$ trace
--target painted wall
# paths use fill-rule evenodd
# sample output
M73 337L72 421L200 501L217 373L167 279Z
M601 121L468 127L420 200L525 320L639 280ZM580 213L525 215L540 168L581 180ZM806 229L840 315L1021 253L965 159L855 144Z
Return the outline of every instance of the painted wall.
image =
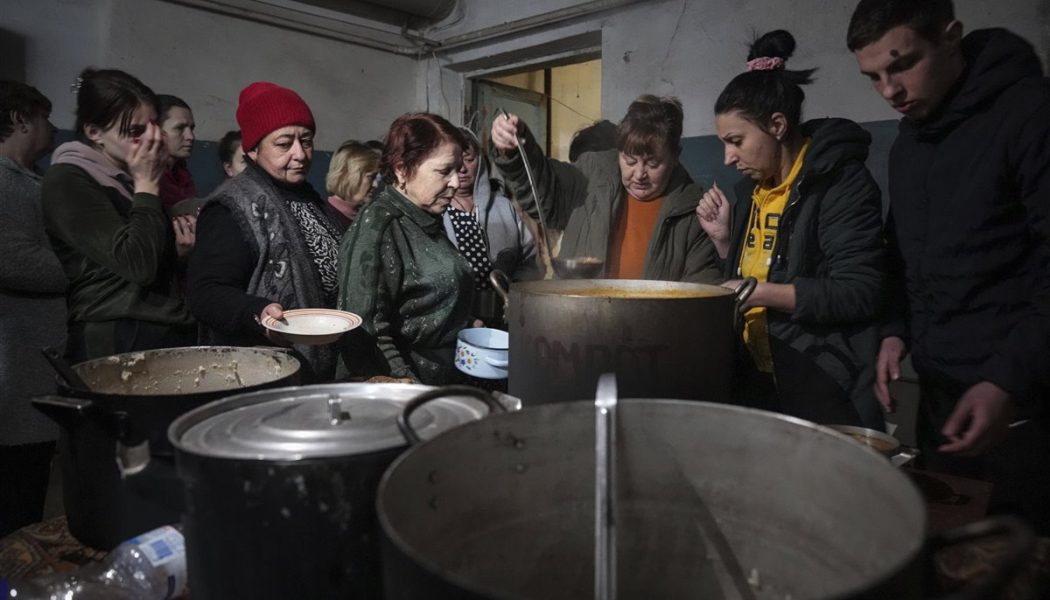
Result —
M561 39L600 31L602 63L602 117L618 121L632 100L643 93L679 95L686 107L685 136L712 135L711 108L724 85L744 69L747 47L754 33L785 27L797 37L798 49L790 64L799 68L819 67L817 82L807 88L807 116L837 115L863 122L894 119L898 116L873 93L867 80L858 73L855 61L845 47L845 32L856 0L797 0L791 3L768 0L648 0L581 19L567 21L477 45L439 53L429 61L439 64L442 80L431 79L431 92L439 92L452 113L462 108L463 78L493 70L514 68L513 62L487 61L490 57L506 57L512 61L533 62ZM1045 61L1050 51L1050 3L1045 0L955 0L956 9L967 30L993 26L1006 27L1032 41ZM493 26L503 22L583 3L554 0L538 0L528 3L467 2L458 23L441 33ZM493 3L507 11L492 10Z
M808 87L804 118L839 115L859 122L874 135L869 166L881 186L886 189L886 154L896 134L896 113L874 93L845 46L845 34L856 0L797 0L791 3L763 0L647 0L621 8L442 53L429 60L442 75L430 80L432 90L438 90L452 111L461 110L465 78L493 71L513 69L516 63L536 64L562 40L599 33L601 56L602 117L618 122L633 99L644 92L679 96L685 108L683 163L697 180L707 184L716 179L725 189L739 176L722 165L723 157L721 143L715 137L711 110L723 86L744 68L748 45L755 34L783 27L793 32L799 44L790 64L799 68L819 67L816 83ZM1010 29L1034 43L1045 64L1050 51L1050 3L1046 0L955 0L956 12L967 30L996 26ZM469 3L460 21L475 27L496 25L502 20L484 21L480 3ZM566 6L567 2L538 0L528 4L531 16ZM519 2L514 17L523 18Z
M720 91L730 79L744 70L748 45L754 33L783 28L793 32L799 46L788 65L800 68L818 67L817 81L807 88L806 114L810 117L841 115L861 123L898 117L871 89L867 80L858 73L855 60L845 47L846 29L856 1L802 0L786 3L763 0L720 0L712 1L668 0L655 6L638 6L609 19L603 28L605 108L612 115L621 115L633 97L645 91L679 96L687 106L686 132L689 136L714 133L710 112ZM968 30L992 26L1006 26L1041 47L1045 60L1049 19L1047 3L1028 0L955 0L957 14Z
M317 148L329 152L347 138L368 139L382 137L395 117L420 108L425 101L417 76L423 65L414 59L157 0L1 0L0 25L6 35L22 39L26 81L41 90L54 104L52 120L59 129L69 130L73 127L75 103L69 87L79 72L88 65L119 68L134 74L159 93L172 93L185 99L193 108L199 141L190 165L203 193L220 178L214 144L227 130L237 128L234 116L239 90L254 80L269 80L295 89L313 109L318 128ZM313 181L323 181L328 155L321 151L312 169Z
M601 61L597 60L552 69L551 86L551 94L556 100L551 103L552 150L551 155L562 160L568 160L570 146L575 132L582 128L590 125L601 118Z
M122 68L137 74L157 91L182 95L194 108L200 140L213 141L235 125L233 117L238 91L251 80L268 79L297 89L312 107L318 122L318 148L331 151L345 138L380 138L393 118L409 110L429 109L459 121L463 114L465 78L533 64L553 55L562 61L600 49L603 58L601 76L601 116L617 121L632 99L645 92L679 95L686 106L685 136L692 138L714 133L709 109L726 81L741 71L751 33L781 27L791 29L800 43L792 65L820 67L817 82L808 89L807 116L836 115L874 124L897 117L870 89L844 46L845 28L855 0L799 0L789 3L765 0L649 0L445 51L440 48L422 61L156 0L1 0L0 31L22 41L26 80L53 99L56 126L72 127L73 99L68 87L81 68L89 64ZM1050 6L1047 0L956 0L957 12L968 28L1006 26L1033 41L1045 58L1050 48ZM576 0L534 0L530 2L463 0L456 14L426 33L431 39L441 39L557 10L601 4ZM576 37L594 41L597 48L557 50L559 42Z

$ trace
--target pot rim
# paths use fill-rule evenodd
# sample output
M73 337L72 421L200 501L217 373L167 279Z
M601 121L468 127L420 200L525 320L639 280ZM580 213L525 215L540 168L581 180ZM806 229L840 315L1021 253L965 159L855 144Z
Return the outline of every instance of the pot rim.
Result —
M134 358L140 354L145 359L151 358L147 355L165 355L177 352L196 352L204 350L214 353L232 353L255 352L273 358L279 358L288 362L289 372L277 377L248 386L228 389L179 393L123 393L92 390L82 391L69 387L56 375L58 385L59 395L99 401L110 401L146 399L150 402L192 400L204 398L211 396L220 397L257 391L294 376L301 372L302 364L288 349L260 346L186 346L121 353L79 362L72 366L82 378L86 375L79 368L94 365L113 364L114 359L118 365L122 357Z
M385 470L377 488L375 506L382 533L395 548L421 569L443 581L449 582L463 590L491 598L510 598L490 589L485 588L455 573L444 572L430 558L426 558L406 542L399 529L395 528L383 506L389 481L399 470L401 464L411 459L429 445L429 440L424 440L401 453ZM908 482L906 488L913 504L921 506L924 502L916 486L897 469L890 466L884 458L851 440L847 436L828 427L795 417L754 408L711 402L675 399L626 398L618 400L619 405L658 402L681 406L698 406L732 413L751 414L784 421L841 441L847 446L854 449L874 465L884 465L896 472ZM840 597L851 597L889 581L907 569L910 564L921 556L925 547L925 534L916 537L915 548L904 547L907 541L901 541L896 562L881 573L871 576L864 584L845 591ZM503 418L524 418L519 415L529 414L528 409L522 411L492 415L484 419L461 425L465 427L499 426ZM925 533L928 519L925 509L918 512L921 527L916 528ZM586 401L569 401L542 405L536 408L582 403ZM441 436L434 439L440 441Z
M457 343L474 348L496 352L500 352L507 353L509 350L509 334L507 346L488 346L465 339L469 332L479 329L493 329L491 328L466 328L461 330L457 335ZM499 332L503 330L495 330Z
M732 299L736 292L720 285L689 282L677 282L635 279L553 279L517 282L509 289L512 296L515 292L525 295L549 296L571 298L584 298L600 300L633 301L683 301L710 300L716 298ZM576 290L585 290L589 288L610 289L626 292L638 292L636 296L628 295L622 296L600 295L581 293L570 293ZM695 295L684 295L677 297L645 296L646 291L655 292L664 291L699 292Z
M394 391L407 394L406 402L424 392L439 388L431 385L396 383L389 384L345 382L271 388L235 394L209 402L182 414L172 421L166 432L167 439L178 454L183 453L196 457L215 460L292 463L317 459L361 456L407 446L408 441L401 437L399 444L383 444L353 451L333 452L312 452L304 454L290 453L284 456L238 454L228 455L203 451L187 445L183 440L186 433L195 426L213 417L262 402L296 401L295 400L347 391L353 391L363 395L390 396ZM472 421L469 419L450 425L451 429ZM454 400L464 396L448 395L440 400Z
M843 435L850 440L883 456L892 456L898 452L902 446L901 442L895 437L887 433L866 427L846 425L836 425L825 425L825 427ZM873 446L856 439L854 435L880 440L892 446L884 450Z

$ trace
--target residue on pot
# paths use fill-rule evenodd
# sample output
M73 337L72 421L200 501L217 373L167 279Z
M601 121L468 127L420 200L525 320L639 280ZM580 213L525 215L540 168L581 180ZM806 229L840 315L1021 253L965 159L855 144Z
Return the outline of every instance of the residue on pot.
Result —
M289 367L283 354L279 357L260 353L257 358L249 352L233 353L224 350L198 349L192 352L165 353L156 351L140 352L109 357L77 369L79 373L93 390L100 393L157 395L178 394L192 394L239 389L256 385L280 377L288 372ZM247 370L241 373L242 366Z

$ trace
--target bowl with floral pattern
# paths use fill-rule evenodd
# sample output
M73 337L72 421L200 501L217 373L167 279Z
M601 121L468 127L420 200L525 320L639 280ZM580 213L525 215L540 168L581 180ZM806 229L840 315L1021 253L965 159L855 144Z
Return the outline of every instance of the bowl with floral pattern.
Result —
M455 354L455 365L457 369L466 374L483 379L505 379L508 375L508 359L509 337L506 331L496 329L479 327L463 329L458 333Z

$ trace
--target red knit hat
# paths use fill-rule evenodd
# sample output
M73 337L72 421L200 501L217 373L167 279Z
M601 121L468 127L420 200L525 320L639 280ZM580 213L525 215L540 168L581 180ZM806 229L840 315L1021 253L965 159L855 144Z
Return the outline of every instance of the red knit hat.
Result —
M242 134L242 147L245 152L252 150L266 135L280 128L293 125L303 126L315 131L315 123L311 110L295 91L269 82L253 82L240 92L236 118Z

